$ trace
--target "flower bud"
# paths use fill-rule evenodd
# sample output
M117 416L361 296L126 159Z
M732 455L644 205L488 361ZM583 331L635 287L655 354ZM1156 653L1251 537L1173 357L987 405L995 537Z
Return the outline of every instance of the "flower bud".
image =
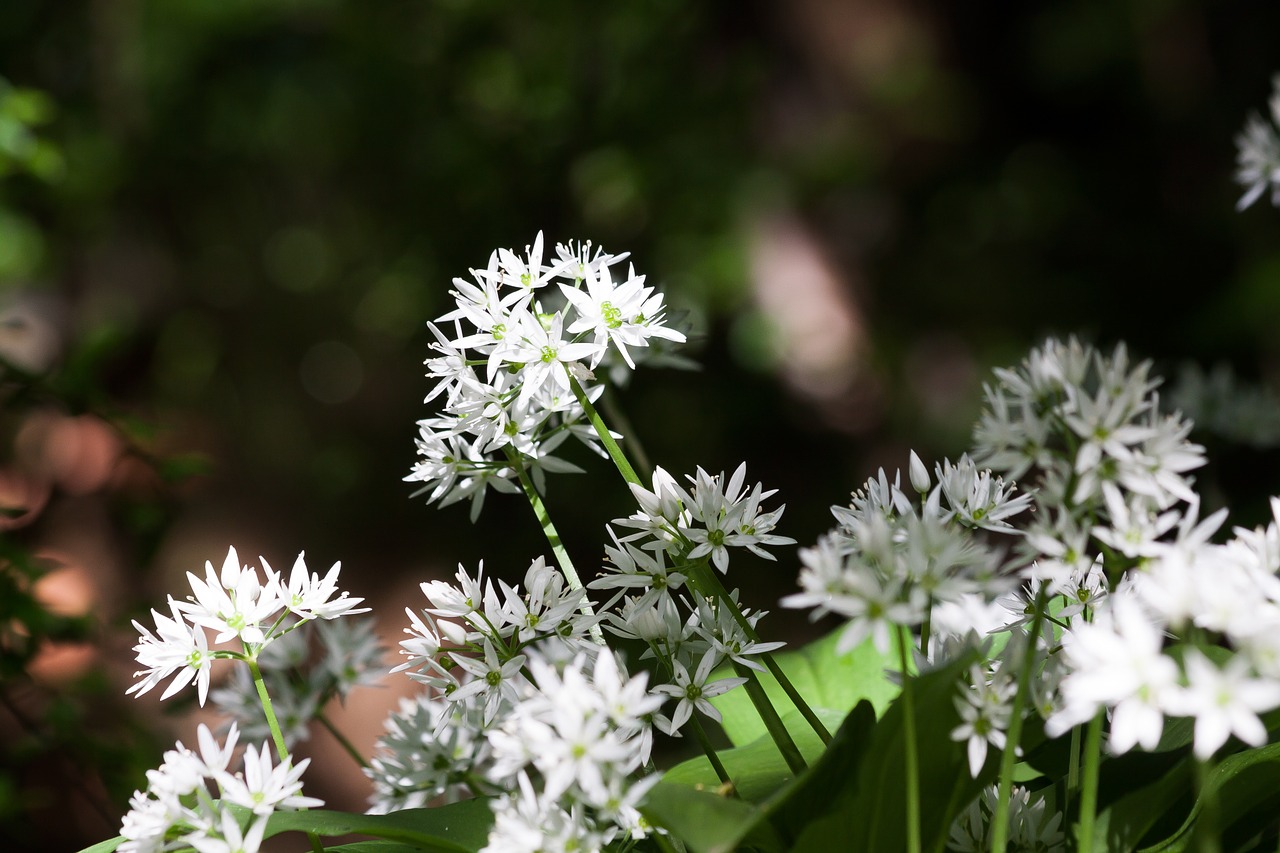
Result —
M927 470L923 462L913 449L910 453L909 472L910 480L913 486L919 493L923 494L929 491L931 487L931 480Z

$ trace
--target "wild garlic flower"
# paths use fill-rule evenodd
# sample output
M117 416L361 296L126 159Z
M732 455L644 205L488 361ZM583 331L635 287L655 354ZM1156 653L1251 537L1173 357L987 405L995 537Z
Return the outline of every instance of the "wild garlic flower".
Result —
M997 384L984 386L986 407L975 430L975 461L1010 479L1034 475L1029 484L1044 504L1096 508L1103 503L1102 485L1109 482L1149 498L1160 511L1192 496L1188 473L1204 464L1204 448L1186 440L1191 424L1178 415L1160 416L1155 390L1160 381L1150 377L1150 361L1132 365L1122 344L1108 356L1071 338L1067 343L1052 339L1030 353L1019 367L995 370Z
M654 692L667 694L679 700L671 721L672 731L679 730L687 722L695 709L717 722L721 720L721 713L708 700L743 683L748 679L739 677L722 678L710 683L709 678L722 656L714 649L709 649L702 657L695 671L691 673L682 661L674 661L673 682L653 687Z
M999 670L989 675L977 666L971 668L968 688L961 696L955 697L954 704L961 718L961 724L952 731L950 736L952 740L965 742L971 776L977 778L986 760L989 744L1000 750L1006 748L1006 733L1012 713L1012 701L1017 686Z
M745 548L761 558L776 560L762 547L793 544L796 540L772 533L786 506L762 512L761 501L774 495L777 490L764 490L760 482L748 492L745 487L746 466L742 462L728 479L723 472L714 476L699 467L694 475L686 476L693 488L684 489L664 469L656 468L652 478L652 492L632 483L631 490L639 505L639 511L630 517L614 519L613 524L639 531L622 537L621 542L641 541L641 548L665 551L679 561L694 561L706 556L722 574L728 569L730 548Z
M812 610L814 620L832 612L848 619L837 645L844 652L870 638L882 652L889 649L890 636L901 626L914 630L933 607L979 592L991 599L1009 589L1009 573L1002 552L977 536L979 529L999 533L1014 532L1009 520L1030 506L1031 496L1018 494L989 470L981 470L967 457L938 464L933 479L914 452L910 464L913 497L903 491L900 471L891 480L883 469L853 493L849 507L831 507L838 524L811 548L801 550L800 592L782 598L783 607Z
M164 849L193 848L199 851L235 850L241 853L256 853L261 844L268 819L275 811L322 807L322 800L302 795L301 776L309 764L309 758L294 765L287 761L274 766L267 744L246 747L242 771L232 773L229 768L239 733L233 724L224 743L218 741L204 724L198 728L199 753L193 752L179 743L165 754L161 767L147 772L148 789L133 793L129 812L123 817L121 834L125 839L118 848L125 853L148 853ZM245 808L249 813L242 817L223 805L228 803Z
M1273 77L1273 93L1268 103L1270 115L1268 121L1255 113L1249 116L1244 129L1236 138L1238 150L1236 181L1246 189L1237 204L1237 210L1242 211L1250 206L1270 188L1272 204L1280 208L1280 74Z
M375 753L365 771L373 785L368 812L382 814L403 809L424 807L438 800L452 802L483 792L473 790L472 783L486 775L492 756L479 713L467 705L424 693L412 698L401 699L397 711L389 715L385 722L386 733L375 743Z
M635 369L639 354L652 350L651 340L674 345L686 337L666 323L663 299L632 270L619 282L610 268L624 258L583 247L557 246L557 259L547 264L542 233L523 254L504 249L493 252L486 268L471 270L471 280L454 278L454 308L428 325L435 339L427 375L439 381L425 399L442 404L438 414L419 421L418 460L405 480L424 484L418 492L443 506L470 497L472 520L477 517L489 488L515 493L522 468L544 490L546 474L581 470L555 456L556 448L571 434L599 453L597 435L584 421L585 413L572 387L576 383L591 402L604 391L591 372L602 363Z
M312 618L332 619L367 610L354 608L362 601L336 589L339 568L336 564L323 579L308 573L300 554L287 587L263 560L266 571L265 584L254 568L241 565L235 548L230 549L219 573L207 561L204 580L188 572L193 594L185 602L169 597L172 618L152 611L156 629L155 635L135 620L132 624L141 634L134 650L143 669L134 674L143 678L125 691L140 697L172 674L174 679L161 697L167 699L189 683L195 682L201 706L208 695L212 661L218 657L256 659L270 643ZM211 651L207 631L215 632L214 644L237 638L241 643L242 651ZM297 617L285 620L281 612L291 609Z

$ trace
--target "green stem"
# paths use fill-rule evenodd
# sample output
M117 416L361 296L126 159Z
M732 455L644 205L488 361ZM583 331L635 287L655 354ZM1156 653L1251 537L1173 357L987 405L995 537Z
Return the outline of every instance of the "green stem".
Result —
M831 743L832 735L790 680L771 654L765 653L761 657L767 669L776 680L788 698L825 745ZM726 606L750 641L759 642L761 638L734 600L729 595L719 577L707 564L704 558L701 562L701 570L695 572L699 582L706 587L707 593L715 596Z
M1076 726L1071 731L1069 761L1066 796L1062 802L1068 802L1076 796L1080 782L1080 736L1081 732L1080 727Z
M914 708L913 683L909 673L908 650L911 646L910 636L905 626L899 626L899 658L902 681L902 693L904 724L906 795L906 824L908 853L921 853L919 770L918 748Z
M922 656L927 658L929 642L931 634L932 608L934 602L932 594L930 594L926 606L923 619L919 644L919 650Z
M1214 764L1212 758L1197 762L1197 793L1200 804L1200 812L1196 834L1198 853L1221 853L1219 818L1219 804L1215 793L1208 788Z
M794 775L798 776L806 769L807 765L799 749L766 694L758 679L756 671L736 661L733 664L736 675L747 679L743 687L770 735Z
M1026 703L1039 635L1047 597L1047 585L1042 585L1035 600L1033 617L1027 636L1027 647L1019 674L1018 687L1014 699L1009 727L1006 733L1006 744L1001 756L1000 772L996 811L992 819L992 837L991 849L993 853L1005 853L1009 831L1009 814L1013 772L1023 724L1023 714Z
M1092 853L1094 845L1094 828L1096 813L1101 753L1102 728L1105 715L1105 710L1100 710L1090 722L1086 731L1084 747L1084 765L1081 783L1078 831L1078 853Z
M586 617L593 618L595 614L580 578L569 556L542 500L526 472L519 454L507 446L505 451L548 542L570 589L583 592L579 609ZM590 629L591 636L600 645L606 645L602 632L598 624L593 623Z
M689 722L693 729L694 734L721 783L726 785L731 784L731 778L710 741L698 717L699 712L695 711L690 717Z
M586 395L576 378L570 375L569 379L571 389L591 423L605 448L622 476L628 483L643 487L642 482Z
M261 670L255 658L247 658L246 662L250 668L251 673L256 689L264 710L265 715L279 758L281 762L289 760L289 753L287 748L267 690Z
M356 747L332 722L324 713L317 713L316 718L329 732L355 761L363 768L367 768L368 765Z

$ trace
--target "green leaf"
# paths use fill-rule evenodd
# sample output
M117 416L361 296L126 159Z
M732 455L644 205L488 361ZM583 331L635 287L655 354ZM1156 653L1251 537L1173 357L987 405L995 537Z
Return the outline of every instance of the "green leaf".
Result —
M840 726L822 757L797 779L795 783L766 804L766 811L772 824L791 846L809 825L839 807L839 801L851 799L856 790L859 767L866 754L876 722L875 713L869 701L864 700L857 705Z
M647 793L641 810L651 822L667 829L686 844L692 853L726 853L747 846L763 851L783 851L785 847L769 825L760 809L747 802L705 790L691 789L682 784L669 783L665 778Z
M830 814L812 823L798 838L794 851L866 850L885 851L906 849L905 816L905 761L903 705L899 699L890 706L874 729L865 756L860 763L856 779L850 779L834 802ZM952 741L949 734L960 722L953 700L961 674L971 665L977 653L969 653L940 670L912 679L918 747L921 833L924 849L941 849L954 818L996 776L997 762L991 754L976 780L970 776L964 744Z
M881 654L869 640L840 656L835 651L840 631L835 631L795 651L775 655L774 659L795 687L815 711L822 709L836 713L836 719L842 719L860 700L867 699L879 716L899 692L899 688L885 677L885 668L897 668L890 663L897 660L896 637L887 656ZM710 699L723 716L722 727L737 747L752 743L768 733L744 690L735 689ZM793 706L772 674L762 673L759 677L768 697L781 716L786 717ZM728 677L734 674L726 670L722 675ZM826 725L829 716L820 715Z
M1128 791L1098 813L1095 825L1094 850L1133 850L1169 810L1175 806L1183 793L1189 790L1194 781L1194 766L1191 760L1184 758L1156 778L1151 784L1138 787L1140 776L1123 772L1116 773L1116 782ZM1117 765L1116 759L1103 764Z
M747 745L720 751L718 754L733 782L738 795L748 802L760 803L795 778L770 736L766 733ZM720 786L719 779L705 756L696 756L667 771L663 776L664 782L687 787L714 789ZM783 724L792 735L803 757L811 764L824 753L824 744L798 712L794 711L782 718ZM834 727L840 723L843 714L823 709L817 711L825 726Z
M1211 831L1198 821L1206 802L1212 797L1216 808L1216 825L1224 840L1241 840L1240 836L1247 838L1264 825L1273 825L1280 810L1280 744L1271 744L1229 756L1212 769L1198 798L1181 826L1171 836L1146 849L1143 853L1176 853L1197 848L1204 832Z
M277 812L271 816L267 831L268 837L287 831L310 832L324 837L352 834L365 835L380 839L410 843L420 849L445 853L472 853L485 845L493 821L488 799L474 799L434 808L409 809L382 815L356 814L323 810Z

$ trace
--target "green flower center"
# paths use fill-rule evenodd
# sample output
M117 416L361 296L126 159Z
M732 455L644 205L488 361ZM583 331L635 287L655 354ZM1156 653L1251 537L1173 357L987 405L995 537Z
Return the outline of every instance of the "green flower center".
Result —
M607 326L612 329L618 329L623 323L621 311L610 302L606 301L601 306L601 312Z
M541 350L541 361L545 363L551 363L557 360L557 354L556 350L549 346L543 346Z

